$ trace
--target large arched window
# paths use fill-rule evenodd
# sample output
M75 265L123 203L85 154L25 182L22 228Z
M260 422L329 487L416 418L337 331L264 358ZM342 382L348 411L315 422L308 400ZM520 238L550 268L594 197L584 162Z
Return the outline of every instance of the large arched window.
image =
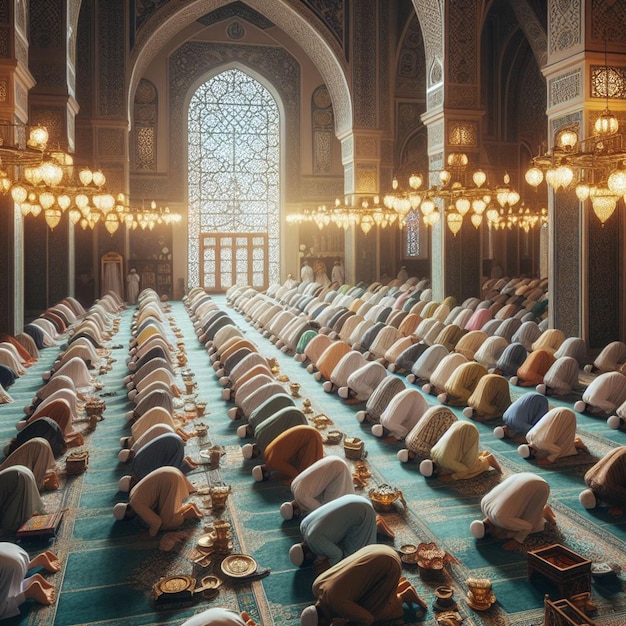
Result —
M236 283L262 288L280 279L279 217L280 117L277 103L267 89L255 79L238 69L230 69L215 76L200 86L191 99L188 112L188 192L189 214L188 234L189 286L201 285L212 291L222 291Z

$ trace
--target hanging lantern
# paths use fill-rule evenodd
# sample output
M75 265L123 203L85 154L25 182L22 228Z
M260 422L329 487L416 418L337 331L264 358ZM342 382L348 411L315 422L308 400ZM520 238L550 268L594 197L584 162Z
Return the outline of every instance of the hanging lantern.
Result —
M462 226L463 216L456 212L450 212L446 214L446 219L448 227L455 237L460 230Z
M61 219L62 213L60 209L56 208L47 208L44 212L45 221L52 231L59 223Z
M109 212L106 216L104 223L106 229L111 236L118 230L119 226L119 220L117 214L114 212Z
M615 210L619 197L615 195L607 188L595 188L590 195L592 206L594 212L600 221L603 228L606 221L611 217Z
M542 182L544 177L543 173L538 167L532 167L526 171L525 175L525 179L528 184L533 187L538 187Z
M470 219L474 227L477 229L479 228L482 222L483 218L482 214L477 214L475 213L470 216Z

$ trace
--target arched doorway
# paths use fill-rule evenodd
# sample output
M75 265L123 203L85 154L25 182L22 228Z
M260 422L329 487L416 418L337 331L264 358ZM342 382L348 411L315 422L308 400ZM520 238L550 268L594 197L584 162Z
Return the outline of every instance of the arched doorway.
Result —
M222 292L234 284L248 284L261 290L280 278L280 113L276 101L266 87L244 71L234 68L223 71L200 85L190 100L188 111L188 202L189 208L188 237L189 285L199 284L211 292Z

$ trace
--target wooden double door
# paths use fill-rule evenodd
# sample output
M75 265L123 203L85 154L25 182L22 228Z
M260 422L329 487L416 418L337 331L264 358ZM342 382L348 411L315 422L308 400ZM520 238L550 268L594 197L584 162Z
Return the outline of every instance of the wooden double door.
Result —
M265 290L268 285L268 236L264 233L201 233L200 238L200 285L209 292L220 293L224 292L235 284L246 284L260 290Z

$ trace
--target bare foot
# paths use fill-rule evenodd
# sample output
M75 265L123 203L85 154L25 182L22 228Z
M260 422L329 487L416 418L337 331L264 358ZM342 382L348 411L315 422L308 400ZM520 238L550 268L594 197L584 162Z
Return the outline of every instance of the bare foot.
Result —
M181 428L178 428L176 431L178 435L182 438L184 442L188 441L192 436L193 435L189 434Z
M404 581L401 580L399 584L397 594L401 601L410 604L418 604L425 612L428 608L426 602L418 595L414 587L404 579Z
M187 456L184 458L184 462L192 469L193 469L197 468L199 464L192 460L190 457Z
M551 462L548 458L542 458L537 461L537 465L542 466L547 466L552 464L552 460Z
M491 467L501 474L502 470L502 469L500 465L496 459L493 455L493 454L489 453L486 457L489 465Z
M29 564L29 568L33 568L39 566L50 572L56 572L60 571L61 567L60 561L56 555L52 552L48 550L36 556Z
M60 485L58 476L55 472L51 472L45 475L43 486L44 490L54 490L58 489Z
M392 539L395 538L395 533L388 525L380 515L376 515L376 521L377 533L388 537Z
M444 483L448 483L453 481L452 475L448 474L442 474L444 475L435 474L435 477L440 481Z
M556 517L553 510L552 509L549 505L545 505L543 512L543 515L547 522L548 522L552 524L556 524Z
M43 585L39 580L34 580L27 588L24 593L25 598L31 599L40 604L48 606L53 604L56 600L56 591L53 586L48 587Z
M576 437L574 441L574 444L577 450L581 451L586 452L588 453L589 451L588 447L584 443L580 437Z

